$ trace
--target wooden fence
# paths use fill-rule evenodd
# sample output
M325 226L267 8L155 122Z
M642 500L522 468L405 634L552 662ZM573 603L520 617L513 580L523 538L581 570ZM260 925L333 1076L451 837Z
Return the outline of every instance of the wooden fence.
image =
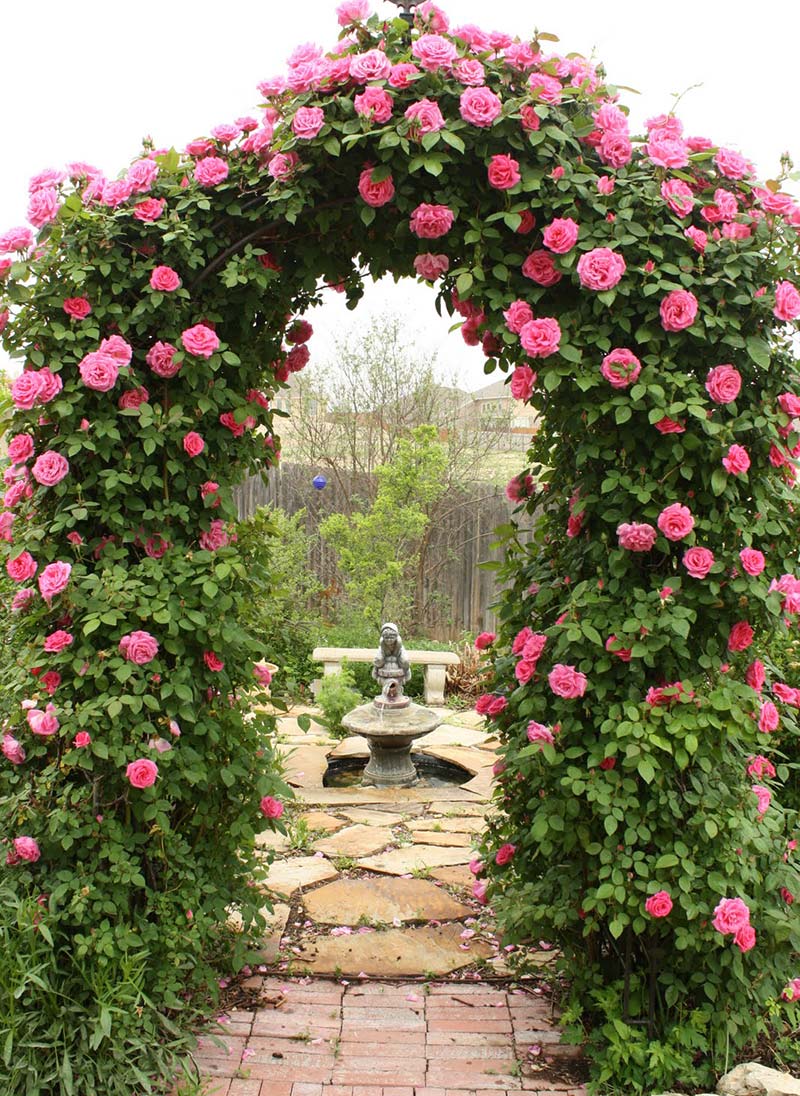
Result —
M423 599L427 607L422 624L426 635L443 641L457 639L465 631L494 630L496 617L491 608L499 594L495 572L479 568L480 561L503 558L501 552L490 549L496 527L508 521L511 509L502 488L492 484L473 484L447 497L442 514L433 531L425 570ZM261 477L251 477L235 491L240 521L251 516L258 507L269 504L281 508L290 514L306 508L307 530L312 538L312 553L309 562L325 588L336 590L343 582L337 570L335 553L316 535L320 522L332 512L352 513L354 498L366 495L366 477L356 475L339 476L319 492L311 485L316 470L302 465L283 464L271 471L265 483Z

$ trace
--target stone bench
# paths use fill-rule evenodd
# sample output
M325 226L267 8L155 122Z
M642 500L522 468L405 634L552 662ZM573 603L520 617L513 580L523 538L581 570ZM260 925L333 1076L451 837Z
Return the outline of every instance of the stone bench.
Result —
M447 666L456 665L461 661L454 652L441 651L407 650L405 653L410 665L423 665L424 683L424 698L426 704L443 705L446 674ZM312 659L323 664L324 675L340 672L344 661L363 663L372 663L377 653L377 648L337 648L317 647L312 654Z

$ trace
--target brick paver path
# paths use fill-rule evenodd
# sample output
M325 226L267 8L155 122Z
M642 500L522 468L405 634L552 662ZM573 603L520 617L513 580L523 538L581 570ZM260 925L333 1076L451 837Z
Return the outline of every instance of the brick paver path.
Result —
M560 1033L550 1018L549 1001L526 992L482 984L358 983L345 985L330 981L290 981L265 977L263 991L281 1007L233 1012L222 1027L224 1047L204 1038L197 1061L208 1082L208 1096L500 1096L504 1093L534 1092L542 1096L585 1096L585 1087L571 1083L546 1081L537 1076L529 1047L546 1046L551 1063L553 1053L569 1055L573 1048L558 1047Z

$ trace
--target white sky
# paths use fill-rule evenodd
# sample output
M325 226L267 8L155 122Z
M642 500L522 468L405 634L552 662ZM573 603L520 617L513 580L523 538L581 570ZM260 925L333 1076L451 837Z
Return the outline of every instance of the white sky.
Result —
M112 177L136 155L143 135L151 135L158 146L180 146L211 126L257 110L257 81L283 71L285 59L297 43L314 40L328 49L337 39L336 0L265 0L139 0L134 4L113 4L108 1L10 0L3 10L3 46L0 56L3 150L0 174L0 232L25 221L28 178L45 167L59 167L71 159L93 162ZM800 5L797 0L775 0L761 8L750 0L700 0L679 4L653 0L441 0L453 24L473 22L489 29L528 35L534 27L559 35L558 52L580 52L604 60L610 81L638 88L642 95L622 94L630 106L634 133L648 116L670 110L674 94L701 83L683 100L677 112L690 134L701 134L741 151L754 161L762 178L776 174L781 153L788 150L800 165L797 77ZM388 305L405 311L422 344L439 353L439 362L468 389L485 383L481 351L465 347L459 334L447 335L449 320L436 317L431 291L410 281L380 286L368 293L357 312L347 312L338 296L311 317L315 330L311 353L320 359L330 352L330 334ZM373 9L390 16L397 10L386 0L373 0Z

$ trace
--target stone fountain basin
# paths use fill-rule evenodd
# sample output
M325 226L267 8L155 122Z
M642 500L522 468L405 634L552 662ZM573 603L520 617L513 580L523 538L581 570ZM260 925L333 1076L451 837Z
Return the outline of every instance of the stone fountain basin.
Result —
M414 703L401 708L388 708L378 709L370 702L354 709L342 719L343 726L351 732L372 740L384 748L401 747L434 730L442 723L441 717L429 709Z

